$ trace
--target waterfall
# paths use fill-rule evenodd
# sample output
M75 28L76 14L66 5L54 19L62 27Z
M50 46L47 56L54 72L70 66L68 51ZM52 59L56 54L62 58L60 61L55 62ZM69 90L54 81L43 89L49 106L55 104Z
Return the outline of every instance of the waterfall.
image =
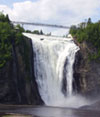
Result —
M49 36L43 36L35 35L27 33L24 33L24 35L32 39L34 56L34 71L36 79L37 85L38 83L39 92L42 98L46 105L53 106L62 106L66 103L67 99L73 95L73 66L75 58L75 54L79 49L79 47L74 43L72 38L65 38Z

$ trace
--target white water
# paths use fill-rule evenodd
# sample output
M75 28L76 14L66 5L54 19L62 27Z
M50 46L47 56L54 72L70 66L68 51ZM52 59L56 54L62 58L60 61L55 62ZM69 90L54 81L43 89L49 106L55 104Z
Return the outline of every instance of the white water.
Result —
M65 38L55 37L41 36L25 33L24 34L24 35L32 39L34 55L34 70L36 79L41 97L47 106L59 106L74 107L81 106L85 104L85 102L86 101L82 100L79 102L75 102L80 100L77 98L77 96L73 96L73 89L72 85L73 81L73 66L75 58L75 54L79 49L79 47L73 42L72 38ZM62 91L63 80L64 76L66 80L65 80L67 85L66 86L67 91L65 93L68 95L66 96L64 95Z

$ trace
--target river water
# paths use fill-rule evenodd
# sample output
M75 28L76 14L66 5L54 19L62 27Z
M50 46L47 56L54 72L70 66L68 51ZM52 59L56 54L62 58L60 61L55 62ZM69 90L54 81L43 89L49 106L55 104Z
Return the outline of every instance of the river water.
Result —
M31 115L33 117L100 117L100 110L90 109L85 110L87 109L77 109L67 108L63 108L59 107L61 108L54 107L40 106L9 106L5 105L7 106L0 106L0 112L8 113L11 114L9 113L13 114L11 113L16 114L20 114ZM17 116L19 115L15 116L12 117L21 117L21 115Z

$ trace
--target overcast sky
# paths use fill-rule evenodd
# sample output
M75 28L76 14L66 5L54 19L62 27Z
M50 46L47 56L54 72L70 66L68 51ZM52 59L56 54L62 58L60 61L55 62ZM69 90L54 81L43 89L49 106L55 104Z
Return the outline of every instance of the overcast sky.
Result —
M43 23L56 24L69 26L73 24L77 24L81 22L90 17L91 17L93 21L97 21L100 20L100 0L0 0L0 11L1 11L5 13L9 14L10 19L16 21L20 21L37 22ZM35 27L29 27L27 28L34 29L43 29L43 31L47 32L51 31L54 34L64 34L69 31L61 29L63 30L49 28Z

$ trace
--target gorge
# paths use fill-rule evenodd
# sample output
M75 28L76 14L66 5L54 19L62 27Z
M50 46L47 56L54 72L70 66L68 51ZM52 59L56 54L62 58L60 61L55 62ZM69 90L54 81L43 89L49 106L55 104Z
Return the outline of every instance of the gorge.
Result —
M73 39L71 36L65 38L61 37L49 36L43 35L43 31L41 34L37 31L32 32L31 31L26 31L19 25L15 27L10 21L8 16L1 14L0 17L0 56L0 104L27 105L42 105L62 107L73 107L77 108L86 105L90 104L90 99L99 98L100 94L100 65L99 58L100 54L99 41L99 37L97 34L97 30L99 30L99 23L95 24L88 24L86 28L82 27L78 28L74 26L71 28L70 32L73 36ZM83 28L85 33L83 35ZM93 42L90 41L91 37ZM92 34L96 33L92 37ZM95 41L95 47L93 44ZM87 37L89 38L84 38L84 36ZM98 36L95 38L96 34ZM26 33L26 32L30 32L31 33ZM90 30L91 28L92 26L92 30Z
M49 106L66 107L73 107L77 108L91 103L88 100L88 98L94 98L96 95L96 99L99 95L100 88L99 85L100 85L99 72L100 65L98 62L94 61L88 61L88 52L86 51L93 51L93 49L88 49L92 46L88 46L85 42L81 44L77 43L71 38L54 37L52 36L36 35L27 33L23 33L24 36L22 40L24 40L17 45L16 46L14 41L12 44L13 45L12 52L12 59L6 63L4 67L0 69L0 79L1 77L0 84L1 89L0 94L0 103L3 104L26 104L41 105L45 104Z

